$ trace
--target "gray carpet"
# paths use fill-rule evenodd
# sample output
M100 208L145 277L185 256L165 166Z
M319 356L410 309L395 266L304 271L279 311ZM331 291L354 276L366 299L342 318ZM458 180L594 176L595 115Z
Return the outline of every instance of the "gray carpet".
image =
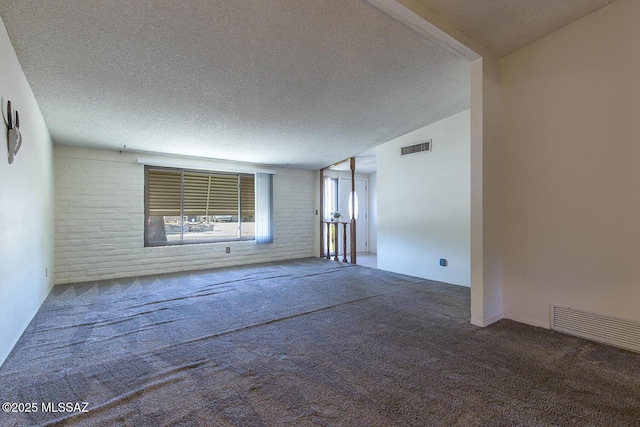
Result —
M34 403L36 413L0 413L0 425L185 426L640 426L640 355L505 320L483 329L469 324L469 289L332 261L307 259L290 262L55 287L0 370L0 401ZM61 402L87 402L86 412L51 412ZM83 410L82 403L62 409Z

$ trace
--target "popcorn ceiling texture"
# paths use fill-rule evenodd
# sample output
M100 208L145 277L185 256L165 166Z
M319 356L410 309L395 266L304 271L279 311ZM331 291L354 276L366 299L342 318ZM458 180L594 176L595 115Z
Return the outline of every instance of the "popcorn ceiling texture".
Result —
M592 13L616 0L459 0L455 1L447 0L416 0L420 3L480 44L486 47L500 56L505 56L572 23L587 15Z
M276 0L265 2L250 0L204 0L184 2L139 0L33 2L26 0L0 1L0 14L56 144L145 151L207 157L306 168L322 167L469 108L469 63L363 1L313 0Z
M469 108L469 64L361 0L274 0L270 2L209 0L184 2L140 0L34 2L27 0L0 1L0 14L56 144L159 152L309 168L325 166ZM608 0L415 0L500 56L512 52L612 2Z

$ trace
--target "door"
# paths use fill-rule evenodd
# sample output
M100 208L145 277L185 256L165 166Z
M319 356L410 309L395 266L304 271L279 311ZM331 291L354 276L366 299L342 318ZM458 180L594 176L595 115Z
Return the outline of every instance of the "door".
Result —
M356 232L356 252L368 252L368 196L367 192L368 183L367 179L359 178L355 178L355 185L357 201ZM340 178L338 187L339 191L339 210L343 216L342 221L350 221L349 212L349 195L351 191L351 177L347 178ZM347 245L347 253L350 253L350 244L349 233ZM340 237L340 251L342 254L342 237Z

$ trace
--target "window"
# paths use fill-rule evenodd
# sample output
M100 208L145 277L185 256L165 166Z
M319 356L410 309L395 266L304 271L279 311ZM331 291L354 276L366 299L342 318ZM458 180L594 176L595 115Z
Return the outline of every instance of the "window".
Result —
M251 174L233 174L218 172L195 171L180 169L145 166L145 246L153 246L256 239L256 193L255 176ZM269 216L269 234L271 228Z
M325 221L331 220L331 214L338 211L338 178L325 177L325 186L324 184L325 192L324 199L325 203L324 210Z
M338 178L325 177L324 190L324 221L333 221L332 215L334 212L338 212ZM330 254L336 254L336 249L333 244L336 240L339 242L339 236L335 236L335 232L340 233L340 228L332 227L327 226L327 229L330 234L329 245L327 249Z

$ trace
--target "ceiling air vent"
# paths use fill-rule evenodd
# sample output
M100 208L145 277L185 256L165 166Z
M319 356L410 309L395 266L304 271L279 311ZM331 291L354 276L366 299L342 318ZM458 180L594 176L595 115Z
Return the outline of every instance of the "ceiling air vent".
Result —
M425 142L409 146L403 147L401 149L401 155L414 154L414 153L425 152L431 151L431 148L432 140L427 140Z

